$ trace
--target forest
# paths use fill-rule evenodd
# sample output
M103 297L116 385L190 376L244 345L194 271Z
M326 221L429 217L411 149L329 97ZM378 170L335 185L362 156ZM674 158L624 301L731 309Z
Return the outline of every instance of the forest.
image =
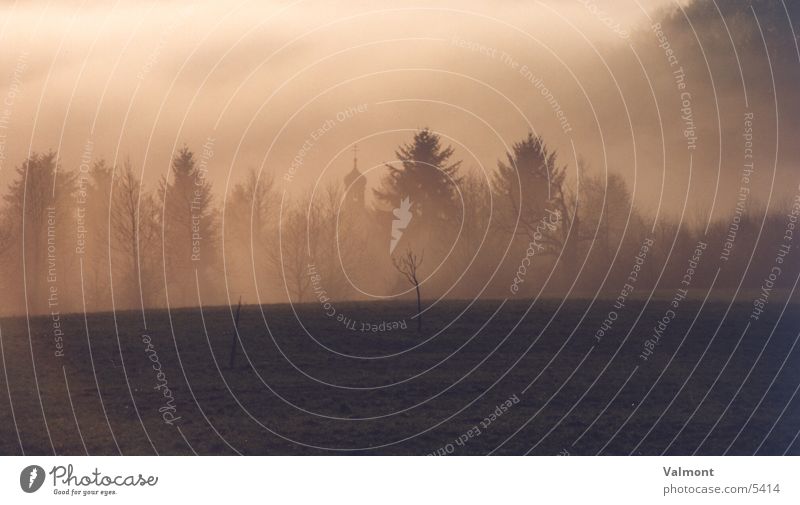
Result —
M571 297L575 298L616 297L620 290L668 292L680 284L698 243L707 244L706 260L698 263L690 287L721 292L779 292L795 274L797 265L784 263L776 276L771 262L752 263L754 256L783 257L789 252L800 208L800 197L767 207L745 193L730 216L715 219L687 212L679 216L656 216L637 210L625 179L615 173L599 174L581 160L572 167L542 139L530 133L513 144L489 174L464 169L454 150L431 129L423 128L394 152L395 160L385 165L380 185L370 188L356 166L341 181L307 187L299 196L287 195L269 172L252 169L224 195L219 194L207 179L208 155L184 145L173 157L170 173L150 188L142 181L141 170L128 158L120 167L89 157L75 171L63 168L56 152L34 153L16 167L16 177L3 196L0 260L3 281L2 312L7 315L232 304L241 299L250 304L365 300L398 293L412 298L407 286L421 285L422 299ZM409 279L400 260L415 255L419 280ZM409 212L401 230L397 215ZM637 261L643 247L647 248L645 261ZM635 289L629 278L636 266Z

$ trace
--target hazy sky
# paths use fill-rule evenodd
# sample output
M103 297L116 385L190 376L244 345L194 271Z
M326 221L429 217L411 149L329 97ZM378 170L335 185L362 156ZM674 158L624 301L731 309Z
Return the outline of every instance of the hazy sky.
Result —
M32 150L58 149L64 167L77 168L82 154L111 161L129 156L151 186L167 169L173 151L184 144L200 152L204 142L214 144L209 176L220 192L229 180L236 182L247 167L262 167L282 179L295 158L295 177L283 185L293 192L320 178L340 177L352 167L350 145L360 144L360 167L376 182L396 145L408 139L414 129L427 125L451 142L469 170L491 171L508 146L532 128L560 151L564 162L574 166L574 152L586 158L596 171L616 170L636 186L636 200L650 204L661 193L671 211L679 211L688 188L702 196L718 187L726 163L720 153L729 148L738 153L741 145L722 146L720 112L725 106L721 83L703 75L688 75L701 134L691 181L688 177L688 157L682 137L680 104L668 63L648 22L663 8L679 5L669 1L414 1L346 1L170 2L5 2L0 8L0 164L0 186L10 182L12 169ZM680 53L681 62L702 61L703 51ZM741 164L734 160L727 173L734 178ZM706 105L714 112L700 115Z

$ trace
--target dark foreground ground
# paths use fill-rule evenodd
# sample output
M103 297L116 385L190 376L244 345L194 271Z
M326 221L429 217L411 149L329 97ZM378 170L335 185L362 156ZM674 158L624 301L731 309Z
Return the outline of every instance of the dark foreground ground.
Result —
M527 302L452 302L436 305L426 314L422 334L417 333L411 304L339 304L334 310L353 320L351 330L316 304L289 306L243 307L239 329L243 345L232 368L229 364L233 325L228 307L146 312L146 328L141 313L66 315L56 329L51 318L0 320L2 355L0 378L0 454L427 454L435 452L457 454L800 454L800 396L800 349L796 345L800 323L798 307L776 302L756 321L749 319L752 304L682 302L647 361L639 357L645 341L669 308L669 301L629 302L600 340L594 337L613 307L611 301L569 301L549 301ZM361 332L362 322L405 321L406 329ZM58 330L63 330L63 357L56 355Z

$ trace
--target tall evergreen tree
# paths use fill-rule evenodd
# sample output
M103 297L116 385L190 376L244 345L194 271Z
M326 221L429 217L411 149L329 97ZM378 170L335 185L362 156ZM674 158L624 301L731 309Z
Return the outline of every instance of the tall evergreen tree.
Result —
M388 173L383 180L380 188L373 191L376 198L387 207L393 208L398 207L403 199L410 198L412 205L411 210L420 221L438 225L460 221L461 214L457 191L457 185L460 180L459 171L461 161L449 162L455 150L450 146L442 148L440 136L425 128L416 133L411 143L399 147L395 153L400 166L393 164L387 164Z
M556 153L549 149L542 138L529 133L526 137L512 146L512 152L507 153L507 162L499 161L493 180L493 187L500 200L505 202L504 226L511 232L542 244L546 254L559 256L567 271L573 272L577 266L579 242L585 238L581 235L581 221L578 212L578 200L566 183L566 166L559 165ZM542 220L549 222L549 227L542 227ZM555 219L558 225L552 224Z
M519 215L519 231L525 233L536 228L537 223L543 216L548 205L552 207L558 198L565 180L565 168L557 165L556 153L549 150L542 138L529 133L524 139L513 144L512 151L506 154L506 161L498 161L498 166L493 178L494 190L510 208L512 215L508 224L513 226Z
M70 206L75 190L74 174L59 169L56 153L51 151L45 154L34 153L16 169L17 176L10 185L5 196L4 221L8 227L6 231L8 260L4 266L7 270L5 277L9 288L18 286L19 292L15 295L17 310L27 308L32 314L60 310L60 306L52 305L52 301L62 302L64 297L58 298L58 289L68 283L58 281L60 272L63 279L65 272L64 265L74 249L64 231L72 230L73 213ZM55 299L50 300L51 290L55 290ZM27 293L27 302L21 297Z
M197 165L193 152L184 146L173 159L171 170L172 180L161 180L160 191L164 206L162 223L164 239L165 269L171 305L188 305L197 303L195 272L202 285L210 279L217 255L218 231L218 216L213 204L212 186L205 176L205 168Z

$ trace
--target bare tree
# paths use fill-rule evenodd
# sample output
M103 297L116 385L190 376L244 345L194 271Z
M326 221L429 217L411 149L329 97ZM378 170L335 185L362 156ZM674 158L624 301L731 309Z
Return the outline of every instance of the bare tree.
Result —
M273 224L277 197L274 188L274 181L271 175L261 174L256 169L250 169L243 181L235 185L226 198L222 223L223 238L225 243L225 263L226 281L235 291L245 292L246 296L257 297L269 296L271 282L267 278L269 258L263 253L275 244L270 244L270 228Z
M83 189L84 194L83 202L78 205L77 211L79 219L84 220L86 229L90 230L84 242L84 257L90 268L86 268L83 273L83 282L88 306L97 311L111 310L111 265L108 257L109 235L109 225L108 221L112 180L112 169L103 158L96 160L88 173L78 173L78 187Z
M587 238L593 238L593 249L605 265L610 265L614 255L625 235L626 231L633 224L637 217L632 208L631 194L624 179L618 174L611 172L604 177L599 175L583 177L582 192L584 203L581 207L581 223L583 228L587 230L587 234L593 231L594 235Z
M12 225L10 221L7 217L5 213L0 213L0 257L1 259L8 249L9 250L12 243Z
M421 332L422 327L421 304L419 281L417 274L419 268L423 262L424 254L418 256L409 248L403 256L397 257L392 257L393 264L396 270L402 274L415 289L416 293L418 313L417 314L418 332Z
M304 303L311 288L311 279L309 275L309 265L312 261L309 254L307 245L308 229L307 206L308 198L288 203L280 212L276 232L277 240L267 248L267 257L274 274L279 282L283 283L290 300L299 303Z
M158 229L155 225L156 207L151 194L145 192L140 179L134 172L129 160L126 160L119 176L115 179L113 200L111 204L111 242L121 267L123 284L125 291L123 306L136 307L141 301L145 306L153 301L149 295L151 288L150 275L154 269L152 264L152 251L156 251Z
M340 300L347 299L353 292L347 276L353 273L364 264L364 244L369 240L358 227L358 223L353 212L342 206L344 199L342 186L335 184L330 184L322 189L318 198L309 206L307 216L308 235L307 240L308 250L311 262L315 264L323 277L326 291L332 298Z
M307 195L285 206L276 233L279 239L275 246L267 248L269 260L279 281L284 282L291 298L303 303L312 290L312 271L320 276L320 287L333 300L345 300L354 292L347 277L362 268L365 256L364 245L368 240L364 227L359 228L359 223L351 211L342 208L343 194L340 185L332 184L325 187L314 197Z

